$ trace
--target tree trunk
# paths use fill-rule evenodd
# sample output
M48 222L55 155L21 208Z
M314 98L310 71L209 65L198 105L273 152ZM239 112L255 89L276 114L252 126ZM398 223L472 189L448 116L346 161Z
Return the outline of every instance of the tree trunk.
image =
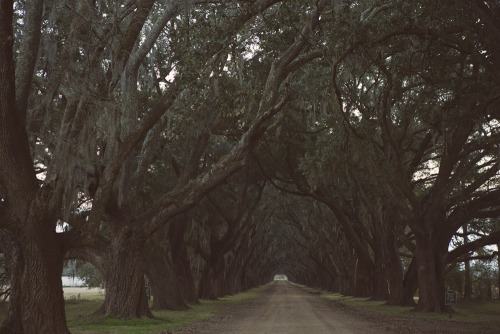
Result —
M64 257L58 236L55 231L47 231L43 224L33 223L31 229L25 228L22 239L24 264L24 273L21 285L22 303L22 313L23 329L25 334L38 334L69 333L66 323L63 292L61 279Z
M237 293L241 291L241 266L239 266L235 264L233 264L229 269L228 271L226 283L226 293L230 295L236 294Z
M218 298L227 295L226 280L226 278L224 274L224 270L222 269L223 270L218 270L215 272L214 279L212 284L212 288L216 297Z
M414 294L418 287L418 283L416 277L416 271L413 276L408 276L408 272L404 280L400 280L399 273L395 272L388 275L390 276L389 280L396 283L391 284L390 292L387 303L388 305L401 306L415 306ZM397 275L399 277L391 277L391 275L395 276ZM414 266L415 270L416 268L415 264Z
M355 297L371 297L373 290L373 281L374 281L372 273L358 260L356 263L356 278L355 276L356 284L354 294Z
M169 238L172 257L172 269L176 276L176 283L183 299L186 304L198 304L199 302L196 293L193 276L187 253L186 245L184 241L184 234L187 226L187 222L182 220L183 221L174 221L171 225L169 231Z
M208 264L206 264L203 270L199 284L198 297L198 298L203 299L215 300L217 298L213 289L212 283L213 281L213 271Z
M497 275L498 275L497 279L498 291L498 298L500 301L500 243L498 243L497 246L497 260L498 264L497 269L498 267Z
M419 299L417 306L417 311L435 312L441 313L449 309L444 304L445 280L445 259L447 251L446 247L440 247L430 236L430 231L426 231L425 236L416 235L416 251L415 253L417 264Z
M150 283L153 300L152 309L157 310L187 310L189 307L185 304L179 289L177 287L175 274L168 262L167 255L162 251L157 251L149 250L146 258L147 268L147 274Z
M388 244L387 248L388 254L388 261L386 264L386 273L389 285L389 292L387 302L388 305L401 306L415 306L413 295L417 288L416 271L415 259L413 259L407 272L406 275L404 275L400 257L397 252L397 249L394 238L391 233L388 236Z
M469 301L472 299L472 275L471 270L470 261L466 260L464 263L465 268L464 273L465 278L464 287L464 292L463 299Z
M96 313L123 319L128 319L146 317L153 318L148 304L146 292L144 275L145 271L144 258L144 242L140 236L134 237L137 232L127 231L125 227L119 236L111 239L110 248L105 261L109 264L104 274L106 291L105 300L102 306Z
M22 314L21 310L22 306L21 284L24 264L22 255L21 246L19 242L11 232L0 230L0 242L2 245L6 263L6 272L9 276L10 285L9 304L7 314L0 328L0 334L12 334L23 333Z
M7 223L14 229L21 245L22 255L24 262L20 293L23 330L25 334L36 333L40 334L49 333L69 333L66 324L61 277L63 264L63 248L55 230L55 224L51 224L46 215L51 190L50 185L40 189L34 170L26 126L26 111L16 107L15 71L13 46L14 36L12 29L13 23L13 1L1 1L0 8L0 179L7 195L1 213L11 222L0 221L0 225ZM31 46L36 48L36 36L26 34L25 39L35 37ZM32 28L38 19L23 23ZM34 17L24 17L27 21ZM19 296L15 294L16 303Z
M379 258L376 254L375 267L375 271L372 275L372 283L373 289L370 297L374 300L387 300L388 296L388 279L384 261L383 257Z
M464 273L465 277L464 278L465 283L464 284L464 292L463 299L466 300L471 300L472 296L472 280L470 262L471 261L467 260L464 263L465 268ZM463 229L464 239L464 245L465 245L469 242L468 237L468 229L467 225L465 225L461 228Z
M414 296L418 288L418 281L417 264L415 256L412 259L412 260L408 269L407 270L403 280L403 289L402 302L401 306L415 306L416 304L414 298Z
M178 287L179 291L184 302L189 305L199 304L194 283L193 276L190 265L189 261L187 258L187 253L185 249L181 251L182 255L177 252L172 252L173 259L172 264L174 272L176 276L176 283Z

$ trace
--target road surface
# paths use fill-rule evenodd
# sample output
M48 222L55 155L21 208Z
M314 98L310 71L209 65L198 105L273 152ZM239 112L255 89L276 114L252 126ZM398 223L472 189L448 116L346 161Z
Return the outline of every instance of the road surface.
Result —
M258 297L246 303L236 306L233 310L229 310L224 317L215 321L211 321L185 328L179 333L226 334L262 334L266 333L273 334L283 333L290 334L298 333L331 334L356 334L363 333L380 334L392 333L386 326L359 318L337 307L327 300L323 299L317 294L310 293L285 281L277 281Z

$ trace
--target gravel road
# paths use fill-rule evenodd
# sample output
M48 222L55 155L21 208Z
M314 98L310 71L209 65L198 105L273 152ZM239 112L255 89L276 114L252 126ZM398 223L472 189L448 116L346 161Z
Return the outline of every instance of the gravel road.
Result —
M278 281L267 289L263 294L252 300L227 311L222 317L217 317L208 321L189 326L175 333L189 334L193 333L256 334L262 334L266 333L273 334L283 333L292 334L296 333L335 334L357 334L362 333L381 334L393 333L386 326L357 317L344 311L323 299L319 295L308 292L285 281Z

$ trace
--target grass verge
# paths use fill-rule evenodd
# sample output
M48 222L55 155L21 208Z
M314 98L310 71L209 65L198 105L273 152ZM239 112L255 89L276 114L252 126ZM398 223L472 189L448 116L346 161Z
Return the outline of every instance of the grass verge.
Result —
M88 316L93 312L99 308L102 302L101 300L84 299L70 300L66 300L66 315L68 327L73 334L109 333L140 334L158 333L165 330L170 330L208 318L215 315L215 313L232 304L243 302L256 297L262 293L270 284L267 284L235 295L223 297L217 300L202 300L199 305L193 305L188 311L152 311L156 319L144 319L122 320L108 317Z
M454 311L451 318L448 313L437 314L433 313L415 312L413 307L392 306L386 305L386 301L376 301L365 298L360 298L349 296L344 296L337 293L332 293L326 292L313 288L293 283L293 284L302 288L312 293L318 294L323 298L339 302L347 306L367 312L378 316L397 317L404 319L447 321L459 323L476 324L482 324L489 328L500 328L500 300L484 301L475 301L467 302L459 300L457 304L453 307Z
M459 301L457 305L453 307L454 311L451 316L447 313L435 313L415 312L413 307L392 306L386 305L386 301L376 301L365 298L360 298L345 296L339 294L322 292L321 297L340 302L349 306L362 309L369 312L381 315L398 316L415 319L428 319L470 323L490 323L500 327L500 301L483 301L463 302Z

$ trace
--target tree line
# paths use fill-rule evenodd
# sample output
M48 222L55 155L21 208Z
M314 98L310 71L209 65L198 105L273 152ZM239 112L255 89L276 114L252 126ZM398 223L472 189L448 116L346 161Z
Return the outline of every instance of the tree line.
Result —
M203 298L215 298L267 282L277 274L286 274L290 279L334 291L385 300L394 305L409 305L418 290L417 310L443 312L447 274L472 260L492 260L498 255L482 247L500 243L499 130L500 5L493 1L422 1L418 3L399 1L210 0L176 1L133 0L120 3L112 1L0 1L0 249L9 285L9 310L0 333L67 333L61 275L65 260L76 259L92 264L102 275L106 289L105 299L97 314L122 318L153 317L146 296L146 282L152 289L154 309L183 309Z

